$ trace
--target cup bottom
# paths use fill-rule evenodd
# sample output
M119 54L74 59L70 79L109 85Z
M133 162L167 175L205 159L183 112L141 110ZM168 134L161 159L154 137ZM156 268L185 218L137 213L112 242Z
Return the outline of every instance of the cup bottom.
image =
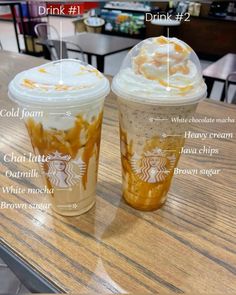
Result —
M167 197L167 193L164 195L163 195L161 199L153 199L155 200L147 199L145 203L142 198L142 200L137 196L132 195L134 194L128 193L123 193L123 198L128 205L129 205L135 209L142 211L155 211L159 209L165 204Z
M62 213L62 210L58 210L55 206L52 206L53 211L62 216L69 216L67 217L77 216L81 215L87 212L95 205L96 201L94 200L93 199L92 203L91 203L85 207L81 208L82 209L75 210L71 211L73 210L63 211Z

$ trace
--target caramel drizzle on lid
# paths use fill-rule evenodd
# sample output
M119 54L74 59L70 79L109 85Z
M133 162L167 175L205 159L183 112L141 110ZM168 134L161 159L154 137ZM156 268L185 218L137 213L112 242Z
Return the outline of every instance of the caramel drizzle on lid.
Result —
M33 89L35 88L35 84L32 80L26 79L24 79L22 83L22 85L28 88Z
M46 84L38 83L30 79L23 79L21 85L29 89L37 89L35 88L41 89L47 91L54 88L54 90L59 91L79 90L80 89L92 87L94 85L84 84L83 84L79 86L73 86L62 84L53 84L55 85L50 84ZM97 69L90 68L84 67L86 66L81 66L80 68L80 72L79 72L73 75L77 76L84 75L84 74L89 73L95 74L100 80L101 78L102 80L103 76ZM42 67L38 69L38 73L39 72L43 74L49 74L45 68Z
M86 66L81 66L80 71L82 72L78 72L78 73L74 75L78 76L85 75L83 74L89 73L93 73L100 79L104 78L103 77L101 73L96 69L90 68L84 67Z
M38 72L42 73L46 73L44 74L48 73L45 68L40 68L39 67Z
M79 86L71 86L63 84L58 84L54 85L48 84L38 84L38 83L33 81L29 79L23 79L22 83L20 84L23 86L30 89L41 89L47 91L51 89L53 89L57 91L66 91L77 90L91 87L92 85L87 84L83 84Z
M140 54L135 57L134 60L135 69L138 74L143 75L148 79L159 82L163 86L167 87L168 86L172 88L178 89L182 92L188 91L194 87L192 85L188 86L180 86L176 85L168 84L165 80L158 78L152 74L149 73L142 68L145 63L150 63L157 67L159 67L165 64L168 57L168 53L160 53L156 52L154 55L154 59L152 61L148 56L145 51L144 47L140 49ZM191 47L184 48L179 44L174 41L168 39L163 36L154 39L155 43L160 45L173 44L175 51L180 54L171 56L175 60L177 64L169 67L169 72L171 76L179 72L185 75L189 74L190 70L188 66L186 60L183 65L177 65L181 60L188 56L191 51Z

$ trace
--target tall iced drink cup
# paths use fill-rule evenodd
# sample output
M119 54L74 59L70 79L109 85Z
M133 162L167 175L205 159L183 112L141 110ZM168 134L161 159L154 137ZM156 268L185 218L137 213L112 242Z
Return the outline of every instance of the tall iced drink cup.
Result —
M148 211L158 209L165 203L175 169L179 161L181 150L185 143L184 133L189 128L188 124L180 124L178 119L187 119L193 115L199 102L206 97L206 86L202 78L200 62L193 50L185 43L175 38L158 37L144 40L133 48L126 57L119 72L114 78L112 84L112 90L117 95L119 111L120 131L120 141L123 187L123 197L128 204L137 209Z
M34 151L42 160L40 164L45 184L51 195L52 208L59 214L69 216L78 215L87 211L94 205L95 201L101 130L104 100L109 91L109 82L101 73L91 66L78 60L68 59L49 63L20 73L9 83L9 97L18 104L20 108L29 114L35 114L24 119Z

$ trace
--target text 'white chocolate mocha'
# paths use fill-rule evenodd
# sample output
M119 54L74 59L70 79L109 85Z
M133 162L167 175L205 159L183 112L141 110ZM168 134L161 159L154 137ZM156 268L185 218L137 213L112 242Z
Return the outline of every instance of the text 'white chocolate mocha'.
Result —
M184 145L184 133L189 124L181 124L172 119L178 117L186 119L193 115L199 101L206 97L206 86L202 78L200 63L194 51L185 43L175 38L156 37L142 41L131 50L126 57L119 72L113 80L112 87L118 98L120 129L120 137L123 185L123 195L126 202L136 209L148 211L158 209L165 203L173 175L181 153L181 149Z

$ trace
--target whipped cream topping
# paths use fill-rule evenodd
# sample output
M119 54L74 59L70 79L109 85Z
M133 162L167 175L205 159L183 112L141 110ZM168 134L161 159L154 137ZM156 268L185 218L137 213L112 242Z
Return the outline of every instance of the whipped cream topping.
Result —
M145 100L155 102L159 101L163 103L176 102L183 102L197 100L205 96L206 88L202 78L200 62L193 50L185 43L175 38L166 38L162 36L155 38L151 38L143 41L132 49L125 59L120 71L113 80L112 88L117 95L124 98L127 97L137 100Z
M58 106L62 106L85 103L101 98L104 98L109 92L109 82L98 70L91 66L78 60L69 59L57 61L48 63L43 65L20 73L13 79L9 85L9 95L11 99L19 103L32 105Z

